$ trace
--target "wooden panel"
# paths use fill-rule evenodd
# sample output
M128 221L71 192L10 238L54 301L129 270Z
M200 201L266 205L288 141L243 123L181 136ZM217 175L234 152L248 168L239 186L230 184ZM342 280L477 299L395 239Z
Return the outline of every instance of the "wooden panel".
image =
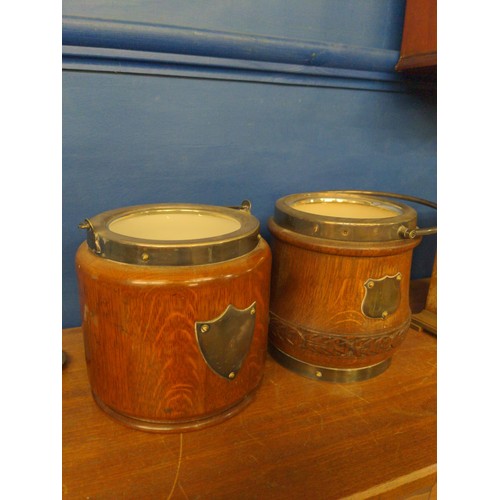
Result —
M433 269L430 281L429 290L426 300L426 304L425 309L437 314L437 255L434 261Z
M427 293L425 299L425 308L415 312L412 317L412 324L414 328L424 330L430 333L437 335L437 256L436 254L434 261L433 269L431 277L427 280L428 284Z
M400 59L395 68L399 71L420 68L432 67L437 65L437 0L407 0Z
M238 415L221 424L202 430L179 434L154 434L131 429L112 419L98 408L92 399L86 371L81 330L77 328L63 331L63 347L69 357L63 376L63 497L107 499L123 498L164 499L339 498L365 491L364 499L377 494L381 498L401 498L430 491L436 481L436 338L410 329L407 339L394 356L392 366L379 377L354 384L332 384L302 378L286 370L267 357L264 379L253 403Z

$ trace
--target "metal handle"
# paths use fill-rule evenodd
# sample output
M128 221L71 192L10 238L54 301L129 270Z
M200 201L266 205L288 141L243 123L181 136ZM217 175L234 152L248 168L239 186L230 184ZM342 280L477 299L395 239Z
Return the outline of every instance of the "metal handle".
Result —
M437 204L433 202L420 198L408 195L404 195L395 193L375 191L355 190L349 190L343 192L354 194L373 195L409 201L437 209ZM403 225L398 230L400 236L406 239L413 239L419 236L425 236L435 234L437 233L437 227L410 229Z
M98 235L93 226L91 222L88 218L87 218L78 225L79 230L80 229L84 229L92 232L94 239L95 249L95 253L100 254L102 251L99 241L99 239Z
M251 201L244 199L239 206L230 206L226 208L229 208L238 210L242 210L250 213L251 209Z

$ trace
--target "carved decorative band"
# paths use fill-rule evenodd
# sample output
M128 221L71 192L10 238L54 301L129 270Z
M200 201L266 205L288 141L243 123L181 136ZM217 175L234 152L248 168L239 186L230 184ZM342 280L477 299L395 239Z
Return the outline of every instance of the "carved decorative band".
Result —
M397 347L403 342L411 322L411 318L397 328L379 333L369 334L365 332L358 334L345 334L317 331L301 326L293 325L273 313L270 313L270 322L269 337L272 344L278 345L283 344L290 345L308 352L313 352L317 354L345 358L362 358L389 352Z

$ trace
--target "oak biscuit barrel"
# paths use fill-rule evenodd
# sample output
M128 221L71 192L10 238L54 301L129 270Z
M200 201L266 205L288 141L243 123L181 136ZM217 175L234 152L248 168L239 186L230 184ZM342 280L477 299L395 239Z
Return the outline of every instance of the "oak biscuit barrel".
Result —
M249 403L262 378L267 345L271 256L269 247L259 234L259 221L250 213L248 201L240 207L218 207L206 205L176 204L143 205L112 210L86 220L79 226L87 230L87 240L77 249L76 260L88 377L95 401L103 410L123 423L146 431L176 431L201 428L229 418Z
M436 233L435 228L420 230L417 226L417 212L409 206L366 191L327 191L288 195L276 201L274 216L269 219L269 226L272 236L273 267L271 285L269 349L274 358L289 369L304 376L319 380L339 382L359 381L378 375L388 368L393 354L403 341L410 325L411 315L409 300L410 273L413 249L419 244L422 235ZM436 207L432 202L390 193L376 193L394 198L408 199Z

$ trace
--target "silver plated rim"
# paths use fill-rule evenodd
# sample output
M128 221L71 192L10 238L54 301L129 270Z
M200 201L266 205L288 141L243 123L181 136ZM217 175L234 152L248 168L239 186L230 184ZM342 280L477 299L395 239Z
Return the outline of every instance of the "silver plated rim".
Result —
M280 364L289 370L299 375L319 381L330 382L347 383L358 382L372 378L382 373L389 368L392 358L388 358L376 364L364 367L349 369L334 368L310 364L295 358L285 353L272 344L270 344L268 349L273 358Z
M79 227L87 229L87 244L90 250L100 257L124 263L152 266L157 265L199 265L220 262L236 258L253 250L259 242L259 221L245 207L223 207L198 204L166 203L131 206L104 212L85 220ZM191 213L212 215L237 220L240 224L238 230L212 237L186 240L152 240L127 236L110 230L111 223L126 217L160 213Z
M401 228L410 229L417 228L417 212L408 205L377 196L356 194L343 191L323 191L321 192L301 193L288 195L277 200L275 204L274 221L283 228L308 236L319 238L342 241L368 242L391 241L402 240ZM328 203L330 202L352 203L381 208L394 212L394 217L376 218L348 218L313 214L294 208L298 205L314 203Z

